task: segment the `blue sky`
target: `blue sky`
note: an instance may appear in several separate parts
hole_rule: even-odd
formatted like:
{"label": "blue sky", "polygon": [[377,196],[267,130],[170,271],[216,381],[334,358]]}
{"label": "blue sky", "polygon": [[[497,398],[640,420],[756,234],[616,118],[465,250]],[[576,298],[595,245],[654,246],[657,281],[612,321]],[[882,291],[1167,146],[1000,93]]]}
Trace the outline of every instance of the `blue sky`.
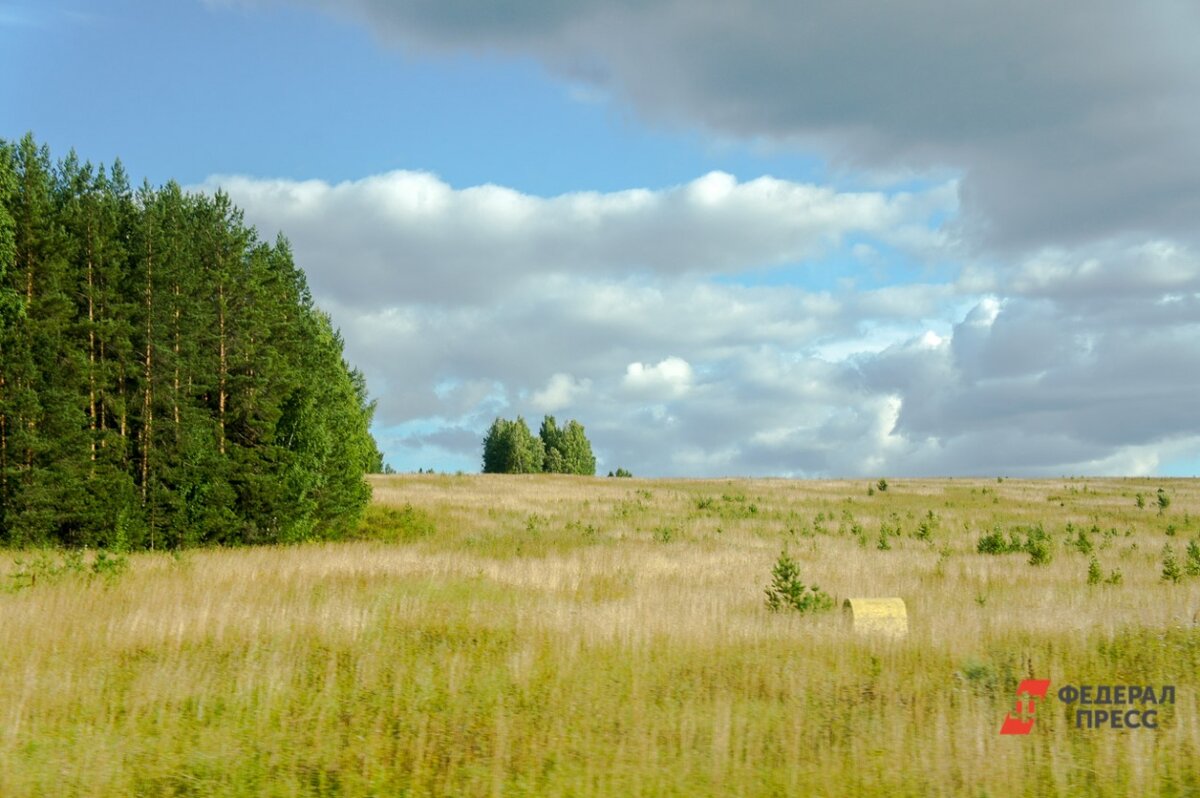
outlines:
{"label": "blue sky", "polygon": [[211,174],[248,174],[342,181],[392,169],[431,170],[456,187],[491,182],[542,195],[579,190],[617,190],[633,186],[662,187],[684,182],[715,168],[739,174],[809,179],[824,172],[820,157],[734,141],[720,142],[693,131],[642,125],[626,111],[582,96],[583,90],[551,79],[534,59],[467,53],[412,55],[383,46],[368,28],[310,9],[276,5],[264,8],[139,0],[78,4],[42,1],[1,4],[5,45],[0,60],[7,78],[0,86],[2,106],[23,112],[5,114],[3,136],[12,139],[31,129],[57,153],[71,148],[100,161],[121,157],[131,172],[157,182],[198,183]]}
{"label": "blue sky", "polygon": [[1194,51],[1200,16],[1190,4],[1171,0],[1135,12],[1116,2],[1015,3],[1001,10],[928,0],[857,18],[847,6],[696,3],[509,2],[484,15],[466,0],[203,0],[0,3],[0,138],[32,132],[55,152],[106,162],[120,156],[133,177],[229,192],[266,238],[282,229],[380,402],[375,434],[396,469],[478,470],[481,433],[496,415],[577,418],[586,425],[604,471],[622,466],[644,475],[1194,474],[1200,471],[1200,422],[1190,410],[1200,387],[1200,269],[1194,220],[1200,208],[1200,57]]}

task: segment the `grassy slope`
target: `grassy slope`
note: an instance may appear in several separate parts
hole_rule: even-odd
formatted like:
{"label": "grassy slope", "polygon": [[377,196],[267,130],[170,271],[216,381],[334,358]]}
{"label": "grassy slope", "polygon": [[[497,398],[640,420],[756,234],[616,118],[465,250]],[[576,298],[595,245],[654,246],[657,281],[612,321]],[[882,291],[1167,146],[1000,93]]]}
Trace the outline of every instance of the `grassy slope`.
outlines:
{"label": "grassy slope", "polygon": [[[1160,580],[1162,547],[1170,541],[1183,565],[1187,540],[1200,535],[1200,484],[1193,480],[903,480],[868,498],[865,482],[681,481],[429,475],[378,478],[364,542],[133,556],[130,571],[114,583],[72,575],[0,593],[0,796],[151,795],[1068,795],[1194,794],[1200,792],[1199,631],[1200,576],[1167,585]],[[1179,695],[1157,731],[1076,730],[1072,711],[1054,699],[1044,705],[1028,738],[997,735],[1019,678],[1051,678],[1052,691],[1065,684],[1175,684]],[[901,642],[848,636],[837,613],[810,618],[766,613],[761,601],[773,562],[786,542],[805,577],[836,596],[901,595],[909,607],[911,634]],[[997,522],[1005,529],[1040,522],[1051,537],[1051,563],[1032,567],[1026,554],[977,555],[976,541]],[[1066,542],[1065,524],[1086,528],[1105,574],[1120,568],[1122,585],[1086,586],[1088,557]],[[1160,517],[1153,498],[1160,484],[1174,501]],[[11,573],[20,554],[0,553],[0,574]],[[881,524],[900,531],[879,550]],[[921,520],[929,522],[929,540],[915,538]]]}

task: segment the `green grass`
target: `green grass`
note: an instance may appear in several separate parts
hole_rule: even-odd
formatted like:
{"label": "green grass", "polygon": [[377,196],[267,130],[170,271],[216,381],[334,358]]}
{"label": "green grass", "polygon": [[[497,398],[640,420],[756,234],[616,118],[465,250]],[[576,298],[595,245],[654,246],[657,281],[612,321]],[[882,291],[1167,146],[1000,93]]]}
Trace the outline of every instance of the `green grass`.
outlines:
{"label": "green grass", "polygon": [[[1185,572],[1177,584],[1161,580],[1163,544],[1172,539],[1180,555],[1200,531],[1200,485],[1191,480],[894,480],[870,497],[864,482],[712,481],[420,475],[376,479],[376,501],[353,541],[335,544],[131,555],[125,572],[111,575],[57,552],[0,552],[0,796],[277,796],[1184,795],[1200,793],[1200,715],[1194,675],[1200,671],[1200,578]],[[1072,709],[1051,698],[1027,738],[997,734],[1020,679],[1033,677],[1063,684],[1176,685],[1177,704],[1163,707],[1159,731],[1076,730]],[[852,637],[837,612],[805,616],[767,611],[763,591],[784,545],[798,563],[801,577],[835,596],[901,596],[908,605],[911,632],[903,641]],[[1041,528],[1048,556],[1034,565],[1026,548],[992,555],[976,549],[997,524],[1007,541]],[[1160,485],[1172,496],[1166,513],[1136,506],[1135,493],[1153,496]],[[1121,570],[1121,584],[1086,583],[1092,556],[1105,573]]]}

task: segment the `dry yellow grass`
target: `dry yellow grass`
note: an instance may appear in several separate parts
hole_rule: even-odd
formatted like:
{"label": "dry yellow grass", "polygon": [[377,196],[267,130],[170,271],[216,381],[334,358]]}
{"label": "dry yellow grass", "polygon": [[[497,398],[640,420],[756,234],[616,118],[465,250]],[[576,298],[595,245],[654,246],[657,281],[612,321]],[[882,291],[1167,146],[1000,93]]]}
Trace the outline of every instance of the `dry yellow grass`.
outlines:
{"label": "dry yellow grass", "polygon": [[[375,502],[360,542],[132,556],[130,570],[111,584],[76,574],[0,593],[0,796],[151,795],[1123,795],[1186,794],[1200,790],[1200,721],[1194,679],[1200,663],[1199,576],[1163,583],[1161,549],[1170,542],[1183,564],[1187,542],[1200,534],[1200,486],[1189,480],[910,480],[868,497],[865,483],[420,475],[375,479]],[[1076,730],[1072,710],[1051,699],[1027,738],[997,734],[1022,678],[1051,678],[1053,691],[1066,684],[1173,684],[1179,693],[1157,730]],[[807,617],[766,612],[762,595],[775,559],[786,544],[806,578],[835,596],[900,596],[909,608],[909,635],[898,640],[850,636],[838,611]],[[1051,560],[1035,567],[1026,554],[979,555],[975,543],[997,523],[1006,531],[1039,523],[1049,536]],[[1119,568],[1121,585],[1086,585],[1088,560],[1064,529],[1083,529],[1105,576]],[[12,574],[25,553],[0,554],[0,574]],[[1173,498],[1165,515],[1152,507],[1159,486]]]}

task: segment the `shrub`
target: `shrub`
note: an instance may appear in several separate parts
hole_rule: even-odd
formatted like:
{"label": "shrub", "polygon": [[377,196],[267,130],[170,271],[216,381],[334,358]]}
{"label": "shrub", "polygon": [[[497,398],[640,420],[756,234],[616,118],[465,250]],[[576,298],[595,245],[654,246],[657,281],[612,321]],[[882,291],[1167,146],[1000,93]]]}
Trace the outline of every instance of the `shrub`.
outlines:
{"label": "shrub", "polygon": [[[1087,555],[1092,553],[1094,547],[1085,530],[1081,527],[1077,530],[1076,537],[1069,542],[1081,553]],[[1072,528],[1068,523],[1068,535]]]}
{"label": "shrub", "polygon": [[1185,572],[1190,576],[1200,576],[1200,544],[1194,539],[1189,542],[1186,553],[1185,567]]}
{"label": "shrub", "polygon": [[877,549],[884,551],[891,550],[891,546],[889,540],[889,529],[885,524],[881,524],[877,544]]}
{"label": "shrub", "polygon": [[877,489],[881,492],[886,492],[888,489],[888,483],[886,479],[882,478],[876,483]]}
{"label": "shrub", "polygon": [[1173,583],[1178,583],[1182,577],[1182,572],[1179,565],[1174,551],[1170,544],[1165,544],[1163,550],[1161,580]]}
{"label": "shrub", "polygon": [[977,552],[988,554],[1005,554],[1020,550],[1020,543],[1014,539],[1010,540],[1006,538],[997,524],[991,532],[983,536],[977,543]]}
{"label": "shrub", "polygon": [[1041,565],[1049,563],[1052,558],[1051,541],[1040,524],[1027,530],[1027,539],[1023,547],[1024,551],[1030,555],[1028,561],[1030,565]]}
{"label": "shrub", "polygon": [[1102,580],[1102,573],[1097,559],[1093,556],[1090,560],[1087,575],[1087,585],[1094,585],[1099,584]]}
{"label": "shrub", "polygon": [[771,583],[765,590],[766,599],[765,604],[770,611],[777,612],[789,607],[800,613],[816,612],[831,609],[833,605],[833,598],[815,585],[807,586],[801,581],[797,564],[785,548],[779,556],[773,569]]}

